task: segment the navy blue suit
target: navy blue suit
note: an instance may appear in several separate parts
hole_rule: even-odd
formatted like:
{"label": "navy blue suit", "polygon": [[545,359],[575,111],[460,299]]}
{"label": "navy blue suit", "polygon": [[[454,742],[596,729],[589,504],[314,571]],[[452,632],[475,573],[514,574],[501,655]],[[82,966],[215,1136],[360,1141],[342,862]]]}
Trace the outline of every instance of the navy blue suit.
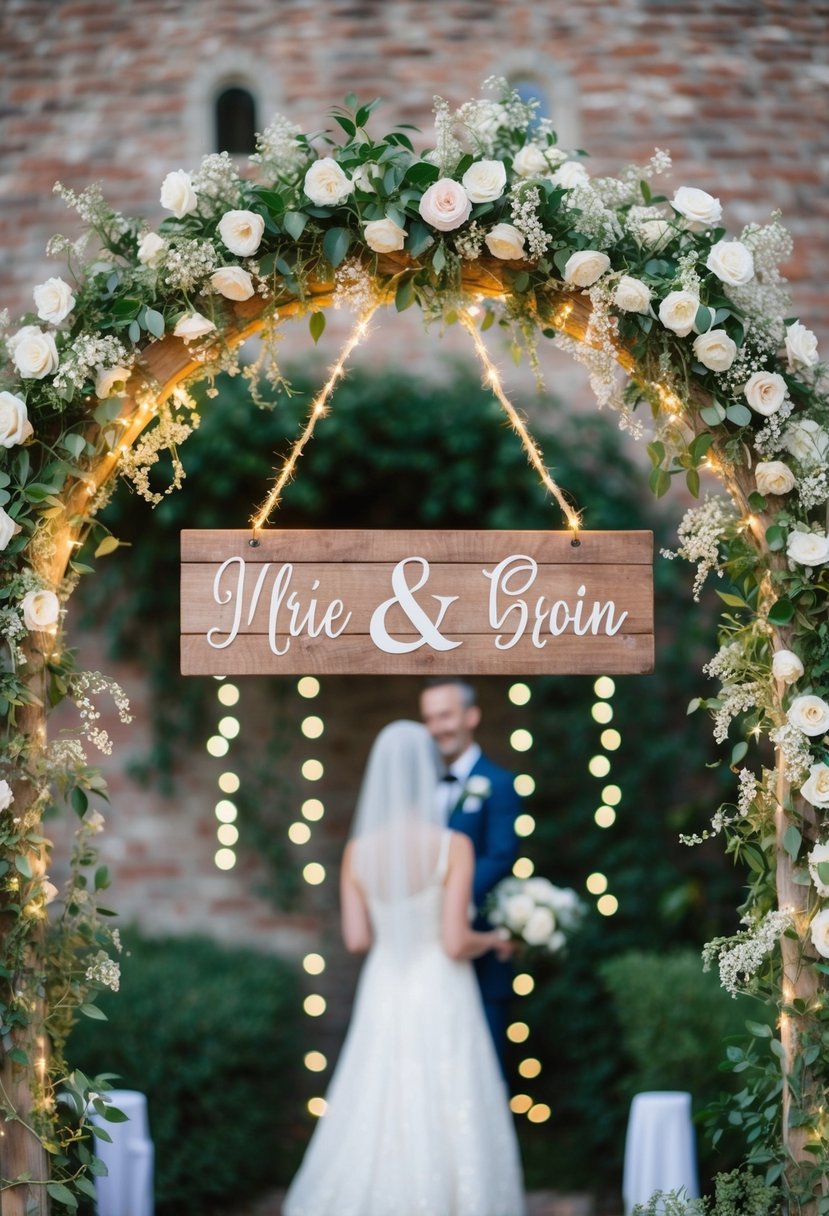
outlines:
{"label": "navy blue suit", "polygon": [[[514,828],[515,819],[520,810],[520,801],[514,789],[512,774],[481,755],[472,769],[469,776],[488,779],[490,786],[490,793],[479,801],[470,795],[462,796],[455,805],[448,819],[449,829],[465,833],[472,842],[475,853],[473,896],[476,907],[481,909],[489,892],[503,878],[510,874],[517,856],[518,844]],[[474,961],[488,1023],[503,1067],[508,1007],[513,992],[512,985],[513,970],[511,962],[501,962],[492,951]],[[492,928],[479,911],[473,926],[481,931]]]}

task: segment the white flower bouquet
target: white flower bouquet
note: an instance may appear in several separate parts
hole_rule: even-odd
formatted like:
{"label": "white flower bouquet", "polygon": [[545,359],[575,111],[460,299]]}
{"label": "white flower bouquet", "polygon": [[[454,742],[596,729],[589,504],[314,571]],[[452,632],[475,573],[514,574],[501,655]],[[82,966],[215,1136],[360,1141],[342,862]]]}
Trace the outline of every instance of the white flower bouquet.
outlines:
{"label": "white flower bouquet", "polygon": [[498,883],[489,894],[485,907],[485,914],[492,925],[507,930],[511,939],[526,946],[542,948],[551,954],[560,953],[565,947],[571,934],[579,928],[586,911],[584,904],[573,889],[558,887],[544,877],[521,879],[510,876]]}

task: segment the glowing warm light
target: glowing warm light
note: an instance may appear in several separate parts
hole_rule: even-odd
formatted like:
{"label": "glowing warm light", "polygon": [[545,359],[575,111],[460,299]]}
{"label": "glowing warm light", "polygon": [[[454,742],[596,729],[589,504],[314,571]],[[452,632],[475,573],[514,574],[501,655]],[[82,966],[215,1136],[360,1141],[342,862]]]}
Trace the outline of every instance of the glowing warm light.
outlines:
{"label": "glowing warm light", "polygon": [[317,862],[310,862],[303,869],[303,879],[310,885],[320,885],[325,879],[326,873],[323,865]]}
{"label": "glowing warm light", "polygon": [[621,789],[618,785],[612,784],[604,787],[601,793],[602,802],[612,807],[618,805],[622,797],[622,793]]}
{"label": "glowing warm light", "polygon": [[237,817],[237,809],[234,803],[226,799],[222,799],[216,805],[215,810],[216,818],[225,823],[233,823]]}
{"label": "glowing warm light", "polygon": [[309,759],[302,764],[301,771],[304,778],[309,781],[316,781],[322,778],[324,771],[324,767],[321,761],[314,759]]}
{"label": "glowing warm light", "polygon": [[218,728],[221,735],[228,740],[236,738],[239,734],[241,729],[239,720],[232,716],[226,716],[221,719]]}
{"label": "glowing warm light", "polygon": [[235,773],[229,771],[221,774],[218,780],[219,787],[222,792],[230,794],[236,793],[240,787],[240,777]]}
{"label": "glowing warm light", "polygon": [[597,679],[594,683],[594,693],[598,698],[607,699],[613,696],[615,692],[615,683],[610,677],[602,676]]}
{"label": "glowing warm light", "polygon": [[299,679],[297,686],[297,690],[301,696],[307,699],[311,699],[317,696],[320,690],[320,682],[316,677],[306,676]]}
{"label": "glowing warm light", "polygon": [[307,1108],[310,1114],[315,1117],[322,1117],[325,1113],[327,1108],[327,1104],[325,1099],[321,1097],[311,1097],[307,1103]]}
{"label": "glowing warm light", "polygon": [[226,738],[219,735],[214,735],[207,740],[206,749],[211,756],[218,758],[226,755],[229,749],[229,744]]}
{"label": "glowing warm light", "polygon": [[621,736],[618,730],[612,729],[608,729],[603,731],[600,737],[601,746],[607,751],[614,751],[618,749],[621,743]]}
{"label": "glowing warm light", "polygon": [[325,1070],[327,1066],[327,1059],[323,1053],[319,1051],[308,1051],[304,1057],[304,1062],[305,1066],[309,1071],[316,1072],[320,1072]]}
{"label": "glowing warm light", "polygon": [[618,909],[619,903],[617,898],[610,894],[604,894],[597,902],[597,909],[601,915],[609,917],[615,914]]}
{"label": "glowing warm light", "polygon": [[304,719],[301,725],[301,732],[306,738],[315,739],[321,736],[324,730],[324,724],[322,718],[315,715],[310,715]]}
{"label": "glowing warm light", "polygon": [[613,717],[613,709],[609,703],[601,701],[595,703],[591,709],[591,715],[594,721],[601,725],[605,725],[611,721]]}
{"label": "glowing warm light", "polygon": [[514,683],[509,689],[508,694],[509,701],[519,707],[528,703],[531,697],[531,688],[525,683]]}
{"label": "glowing warm light", "polygon": [[608,828],[613,825],[616,819],[616,813],[611,807],[602,805],[596,811],[594,815],[594,820],[599,828]]}
{"label": "glowing warm light", "polygon": [[519,857],[514,863],[512,872],[514,876],[520,879],[526,879],[532,876],[535,868],[533,863],[529,858],[523,857]]}
{"label": "glowing warm light", "polygon": [[538,1076],[542,1069],[541,1063],[538,1059],[532,1058],[528,1058],[521,1061],[518,1066],[518,1072],[523,1078],[532,1079]]}
{"label": "glowing warm light", "polygon": [[549,1106],[543,1103],[539,1103],[532,1106],[527,1113],[528,1120],[534,1123],[542,1123],[548,1121],[551,1115],[551,1110]]}
{"label": "glowing warm light", "polygon": [[507,1036],[510,1041],[516,1043],[521,1043],[527,1040],[529,1036],[529,1028],[527,1024],[522,1022],[514,1022],[507,1027]]}
{"label": "glowing warm light", "polygon": [[303,958],[303,967],[306,972],[311,975],[320,975],[325,969],[325,960],[320,954],[311,952]]}
{"label": "glowing warm light", "polygon": [[590,893],[594,895],[601,895],[607,890],[608,884],[607,876],[599,872],[594,872],[588,876],[585,882],[585,886]]}
{"label": "glowing warm light", "polygon": [[536,786],[535,780],[528,774],[518,774],[515,778],[513,783],[515,791],[522,797],[528,797],[534,793]]}
{"label": "glowing warm light", "polygon": [[303,1008],[307,1016],[316,1017],[320,1016],[325,1012],[327,1005],[324,997],[318,994],[310,994],[304,999]]}
{"label": "glowing warm light", "polygon": [[522,813],[516,818],[514,826],[515,833],[520,837],[529,837],[533,832],[536,825],[535,819],[530,814]]}
{"label": "glowing warm light", "polygon": [[533,1106],[532,1098],[525,1094],[516,1094],[511,1098],[509,1103],[511,1111],[516,1114],[525,1114]]}
{"label": "glowing warm light", "polygon": [[214,861],[217,868],[224,871],[232,869],[236,863],[236,854],[232,849],[224,847],[217,850],[214,857]]}
{"label": "glowing warm light", "polygon": [[601,755],[595,755],[590,760],[588,766],[588,770],[593,777],[600,778],[606,777],[610,771],[610,761],[607,756]]}
{"label": "glowing warm light", "polygon": [[533,977],[526,973],[518,973],[513,980],[513,989],[516,994],[520,996],[525,996],[530,994],[534,989],[535,985],[535,981]]}
{"label": "glowing warm light", "polygon": [[311,839],[311,831],[307,824],[302,822],[294,822],[289,826],[287,834],[292,843],[299,845],[304,845]]}
{"label": "glowing warm light", "polygon": [[314,798],[305,800],[302,804],[301,812],[305,819],[314,822],[318,821],[323,817],[324,811],[324,806],[321,800]]}
{"label": "glowing warm light", "polygon": [[240,698],[240,692],[236,685],[229,683],[223,683],[219,688],[217,692],[217,696],[220,703],[227,707],[231,707],[237,704]]}
{"label": "glowing warm light", "polygon": [[514,750],[523,752],[529,750],[533,744],[533,737],[530,731],[520,727],[512,732],[510,738],[510,745]]}
{"label": "glowing warm light", "polygon": [[239,838],[239,832],[237,828],[234,824],[226,823],[222,823],[217,830],[217,839],[219,843],[224,846],[230,847],[235,845]]}

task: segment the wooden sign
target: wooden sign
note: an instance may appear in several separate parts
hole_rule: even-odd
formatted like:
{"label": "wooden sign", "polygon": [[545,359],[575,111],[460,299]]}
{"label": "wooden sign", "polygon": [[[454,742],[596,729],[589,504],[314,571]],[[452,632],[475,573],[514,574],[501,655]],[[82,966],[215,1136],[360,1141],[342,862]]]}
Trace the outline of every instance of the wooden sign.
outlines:
{"label": "wooden sign", "polygon": [[581,532],[576,547],[569,532],[290,530],[261,531],[254,547],[250,530],[181,532],[181,671],[187,675],[354,674],[616,674],[649,672],[653,666],[652,534],[648,532]]}

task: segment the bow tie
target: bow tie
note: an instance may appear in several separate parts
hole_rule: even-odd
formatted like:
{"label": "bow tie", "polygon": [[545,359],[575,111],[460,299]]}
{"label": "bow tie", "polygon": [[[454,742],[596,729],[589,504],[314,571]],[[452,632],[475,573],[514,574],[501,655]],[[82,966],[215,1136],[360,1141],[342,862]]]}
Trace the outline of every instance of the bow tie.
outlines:
{"label": "bow tie", "polygon": [[451,772],[448,772],[441,776],[440,780],[441,782],[452,783],[458,782],[458,778],[457,775]]}

